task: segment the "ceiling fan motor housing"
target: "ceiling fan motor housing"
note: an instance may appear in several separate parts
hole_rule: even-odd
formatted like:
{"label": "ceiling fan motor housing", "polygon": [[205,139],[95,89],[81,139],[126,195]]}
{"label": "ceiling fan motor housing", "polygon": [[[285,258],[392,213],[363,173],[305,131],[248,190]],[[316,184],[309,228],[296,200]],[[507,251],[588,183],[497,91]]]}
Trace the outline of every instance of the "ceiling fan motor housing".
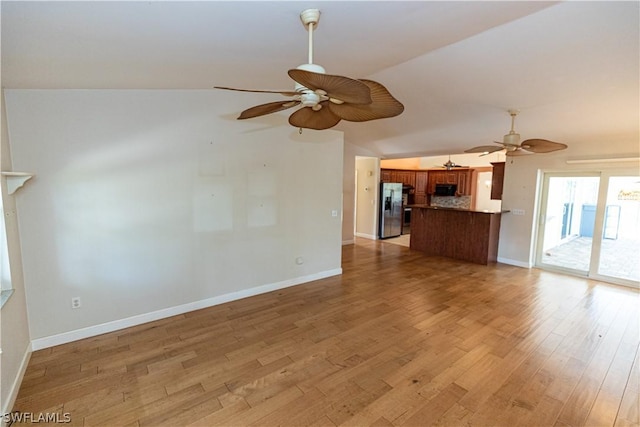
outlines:
{"label": "ceiling fan motor housing", "polygon": [[519,146],[520,140],[520,134],[516,133],[512,131],[512,132],[509,133],[503,136],[503,144],[509,146]]}
{"label": "ceiling fan motor housing", "polygon": [[[326,74],[325,70],[322,66],[315,64],[310,63],[306,64],[302,64],[295,68],[299,69],[316,73],[322,74]],[[295,91],[298,92],[310,91],[310,89],[297,82],[295,84]]]}
{"label": "ceiling fan motor housing", "polygon": [[305,92],[301,94],[301,104],[306,107],[313,107],[317,105],[320,101],[320,96],[314,92],[309,91],[305,91]]}
{"label": "ceiling fan motor housing", "polygon": [[[301,102],[303,106],[308,107],[314,107],[322,100],[319,94],[297,82],[295,84],[295,91],[301,93]],[[315,64],[303,64],[299,66],[298,65],[297,69],[313,72],[321,74],[325,74],[325,70],[322,66]]]}

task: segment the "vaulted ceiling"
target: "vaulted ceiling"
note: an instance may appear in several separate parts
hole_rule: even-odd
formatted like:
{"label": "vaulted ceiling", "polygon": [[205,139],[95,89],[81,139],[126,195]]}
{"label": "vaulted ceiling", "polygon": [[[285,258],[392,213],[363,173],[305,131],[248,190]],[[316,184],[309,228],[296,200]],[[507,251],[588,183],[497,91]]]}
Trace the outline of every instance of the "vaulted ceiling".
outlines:
{"label": "vaulted ceiling", "polygon": [[[215,85],[254,89],[291,90],[294,85],[285,72],[307,61],[307,34],[299,19],[300,11],[314,6],[323,12],[314,39],[315,59],[328,73],[380,81],[406,106],[402,116],[363,123],[340,123],[336,128],[344,131],[346,140],[389,158],[458,153],[472,146],[489,144],[510,130],[509,108],[521,110],[515,126],[524,138],[538,137],[575,145],[586,141],[639,140],[640,2],[604,2],[365,1],[273,2],[267,1],[23,2],[2,1],[2,84],[3,88],[142,89],[211,89]],[[229,105],[229,114],[237,114],[244,107],[282,99],[274,94],[236,93],[237,104]],[[245,127],[286,123],[287,110],[271,117],[236,123]]]}

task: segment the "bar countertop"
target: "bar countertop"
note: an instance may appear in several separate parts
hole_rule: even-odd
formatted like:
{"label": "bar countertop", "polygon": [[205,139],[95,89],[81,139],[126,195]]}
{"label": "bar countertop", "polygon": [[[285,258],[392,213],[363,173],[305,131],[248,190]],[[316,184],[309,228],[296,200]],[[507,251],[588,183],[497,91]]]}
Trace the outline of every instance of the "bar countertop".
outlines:
{"label": "bar countertop", "polygon": [[447,207],[433,206],[425,204],[413,204],[411,205],[406,205],[407,208],[431,209],[438,210],[458,211],[461,212],[482,213],[489,214],[498,214],[511,212],[507,210],[498,211],[480,210],[467,209],[453,208]]}

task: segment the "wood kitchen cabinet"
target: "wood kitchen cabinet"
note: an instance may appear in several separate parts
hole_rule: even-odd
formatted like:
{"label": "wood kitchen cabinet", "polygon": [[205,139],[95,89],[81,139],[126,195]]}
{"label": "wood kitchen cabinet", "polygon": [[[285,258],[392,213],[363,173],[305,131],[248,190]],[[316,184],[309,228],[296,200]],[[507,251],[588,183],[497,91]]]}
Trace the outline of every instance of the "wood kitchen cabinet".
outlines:
{"label": "wood kitchen cabinet", "polygon": [[415,178],[415,192],[414,199],[416,204],[427,204],[428,184],[428,171],[416,171]]}
{"label": "wood kitchen cabinet", "polygon": [[491,199],[496,200],[501,200],[502,196],[503,188],[504,176],[505,162],[492,162],[493,169],[492,178],[491,195]]}
{"label": "wood kitchen cabinet", "polygon": [[432,255],[443,256],[485,265],[491,262],[496,262],[497,256],[501,214],[497,212],[483,212],[414,205],[412,209],[411,218],[410,248]]}
{"label": "wood kitchen cabinet", "polygon": [[398,182],[415,188],[415,203],[420,204],[427,203],[429,195],[435,194],[435,184],[453,184],[457,185],[457,193],[460,195],[472,195],[472,169],[464,168],[449,170],[413,170],[381,169],[380,177],[381,182]]}
{"label": "wood kitchen cabinet", "polygon": [[429,170],[428,175],[427,194],[434,194],[436,184],[457,184],[457,193],[461,195],[471,195],[472,190],[471,181],[471,169],[465,169],[441,170]]}
{"label": "wood kitchen cabinet", "polygon": [[470,182],[469,169],[462,171],[458,171],[457,176],[457,190],[458,194],[465,195],[471,195],[470,186]]}
{"label": "wood kitchen cabinet", "polygon": [[400,182],[404,184],[404,185],[408,185],[412,187],[415,187],[415,176],[416,172],[415,171],[407,170],[396,170],[395,173],[395,177],[396,181],[394,182]]}
{"label": "wood kitchen cabinet", "polygon": [[408,185],[415,188],[416,180],[416,171],[412,170],[383,169],[381,169],[381,182],[394,182],[401,183],[404,185]]}
{"label": "wood kitchen cabinet", "polygon": [[436,193],[436,184],[456,184],[455,175],[448,171],[440,170],[429,170],[429,183],[427,187],[427,193],[432,194]]}

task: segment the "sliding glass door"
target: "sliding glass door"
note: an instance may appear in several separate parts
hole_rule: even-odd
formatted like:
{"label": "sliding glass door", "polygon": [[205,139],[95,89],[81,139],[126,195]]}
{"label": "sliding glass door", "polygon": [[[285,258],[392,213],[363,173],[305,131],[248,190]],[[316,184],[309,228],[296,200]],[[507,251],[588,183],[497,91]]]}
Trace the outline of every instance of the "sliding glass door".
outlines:
{"label": "sliding glass door", "polygon": [[598,275],[640,282],[640,176],[613,176],[608,179],[603,225],[598,267]]}
{"label": "sliding glass door", "polygon": [[640,280],[640,266],[637,260],[640,252],[640,177],[635,173],[598,172],[573,174],[548,173],[544,175],[537,242],[536,265],[543,268],[562,271],[628,285],[637,286]]}
{"label": "sliding glass door", "polygon": [[586,276],[590,270],[590,262],[593,243],[592,238],[595,225],[595,213],[600,179],[599,176],[579,176],[547,175],[545,179],[546,199],[544,204],[540,223],[543,230],[539,242],[538,264],[571,271]]}

